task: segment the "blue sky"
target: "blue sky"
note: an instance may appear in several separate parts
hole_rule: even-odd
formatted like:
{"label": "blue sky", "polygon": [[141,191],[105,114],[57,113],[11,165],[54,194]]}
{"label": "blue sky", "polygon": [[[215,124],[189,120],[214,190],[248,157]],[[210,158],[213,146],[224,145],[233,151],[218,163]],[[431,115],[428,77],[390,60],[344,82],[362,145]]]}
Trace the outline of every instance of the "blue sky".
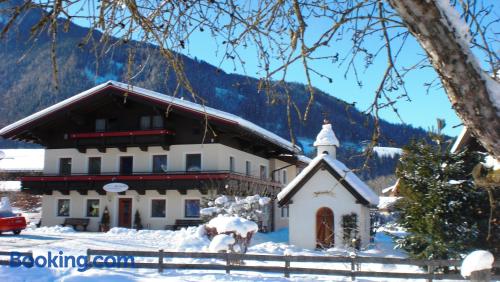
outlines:
{"label": "blue sky", "polygon": [[[435,127],[437,118],[445,119],[447,124],[444,133],[453,136],[460,134],[461,126],[454,128],[452,127],[462,123],[455,113],[444,91],[440,86],[434,87],[427,93],[424,84],[433,80],[438,76],[432,68],[412,71],[406,79],[406,86],[412,102],[400,100],[397,104],[398,111],[404,123],[427,129]],[[312,82],[313,86],[331,95],[351,103],[356,101],[356,107],[360,110],[366,110],[373,101],[375,90],[385,69],[385,58],[382,56],[376,60],[372,66],[359,74],[364,86],[359,87],[352,72],[344,78],[345,68],[328,60],[314,63],[315,67],[333,78],[333,84],[324,78],[313,76]],[[196,57],[209,63],[221,67],[225,72],[244,74],[255,77],[260,77],[258,64],[257,60],[252,60],[257,56],[253,49],[240,51],[246,61],[245,68],[246,72],[238,65],[235,70],[233,62],[225,60],[221,63],[221,55],[217,56],[215,51],[217,47],[214,39],[207,33],[197,33],[191,38],[185,54],[191,57]],[[416,62],[425,56],[424,52],[412,37],[406,45],[402,62],[408,66]],[[287,81],[306,83],[304,72],[300,63],[291,67],[288,72]],[[341,57],[346,54],[351,46],[351,42],[339,42],[337,46],[331,47],[321,52],[321,54],[326,54],[337,51]],[[381,110],[380,116],[391,123],[401,123],[401,121],[392,110],[386,108]],[[376,38],[372,38],[374,44],[379,44]],[[320,26],[310,28],[320,30]]]}

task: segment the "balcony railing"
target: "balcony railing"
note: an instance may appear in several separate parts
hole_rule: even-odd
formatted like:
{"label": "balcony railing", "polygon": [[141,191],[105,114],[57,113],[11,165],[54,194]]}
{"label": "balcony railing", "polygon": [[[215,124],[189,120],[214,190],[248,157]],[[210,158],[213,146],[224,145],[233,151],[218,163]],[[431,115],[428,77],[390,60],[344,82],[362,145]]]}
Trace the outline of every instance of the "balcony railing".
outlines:
{"label": "balcony railing", "polygon": [[196,172],[186,171],[172,171],[159,173],[145,172],[136,172],[132,174],[121,174],[117,172],[108,172],[99,174],[75,173],[70,175],[52,174],[46,174],[39,176],[26,176],[21,178],[23,190],[33,191],[33,193],[44,193],[53,190],[63,191],[66,193],[73,190],[83,193],[90,190],[95,190],[101,193],[105,193],[102,189],[103,185],[112,182],[122,182],[128,185],[130,190],[138,190],[141,194],[146,190],[157,190],[162,193],[166,190],[177,190],[184,194],[190,189],[197,189],[206,193],[207,189],[217,189],[222,190],[230,188],[243,189],[254,189],[247,192],[256,191],[255,193],[259,193],[259,191],[264,191],[274,194],[280,191],[283,185],[270,179],[262,179],[244,174],[225,170],[217,170],[215,171],[200,171]]}
{"label": "balcony railing", "polygon": [[154,130],[143,130],[123,131],[101,132],[76,133],[69,134],[70,139],[87,139],[92,138],[115,137],[138,136],[161,135],[175,135],[175,131],[164,129],[158,129]]}
{"label": "balcony railing", "polygon": [[21,177],[21,181],[77,181],[108,180],[113,181],[122,179],[123,180],[157,180],[180,179],[214,179],[218,178],[221,179],[230,177],[233,178],[251,180],[255,182],[281,184],[271,179],[263,179],[253,176],[227,170],[205,170],[203,171],[179,171],[157,172],[134,172],[130,174],[117,172],[104,172],[96,174],[86,173],[56,174],[49,174],[45,173],[40,176],[29,176]]}

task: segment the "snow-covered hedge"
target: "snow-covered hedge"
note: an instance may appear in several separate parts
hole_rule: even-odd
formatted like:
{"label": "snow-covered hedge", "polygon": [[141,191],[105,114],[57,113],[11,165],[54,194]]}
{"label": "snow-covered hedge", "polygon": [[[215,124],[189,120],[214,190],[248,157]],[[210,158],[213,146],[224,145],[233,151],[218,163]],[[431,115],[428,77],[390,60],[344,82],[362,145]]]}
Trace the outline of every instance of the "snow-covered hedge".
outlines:
{"label": "snow-covered hedge", "polygon": [[234,197],[222,195],[207,203],[207,207],[200,210],[200,213],[203,219],[207,221],[220,215],[227,215],[241,217],[253,221],[257,223],[262,220],[263,208],[266,205],[270,204],[271,199],[267,197],[263,197],[256,195],[245,197]]}
{"label": "snow-covered hedge", "polygon": [[494,261],[494,256],[490,252],[482,250],[478,250],[468,254],[462,263],[461,270],[461,275],[464,277],[470,277],[472,272],[484,270],[491,269]]}
{"label": "snow-covered hedge", "polygon": [[237,216],[223,215],[219,215],[211,220],[205,225],[208,237],[213,239],[210,245],[210,250],[216,252],[223,251],[240,252],[245,253],[249,245],[253,235],[258,231],[258,226],[255,222]]}

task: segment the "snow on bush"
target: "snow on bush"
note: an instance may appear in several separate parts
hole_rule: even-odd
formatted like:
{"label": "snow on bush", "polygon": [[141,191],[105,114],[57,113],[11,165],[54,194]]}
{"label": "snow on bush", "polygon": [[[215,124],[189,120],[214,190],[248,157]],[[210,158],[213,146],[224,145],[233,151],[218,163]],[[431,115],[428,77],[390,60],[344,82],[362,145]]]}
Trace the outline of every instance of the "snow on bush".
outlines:
{"label": "snow on bush", "polygon": [[226,215],[236,216],[257,222],[261,221],[262,215],[262,208],[266,205],[270,203],[271,199],[267,197],[263,197],[256,195],[245,197],[231,197],[224,195],[218,197],[214,200],[207,203],[208,207],[201,209],[200,213],[204,219],[208,221],[211,219],[216,217],[221,214]]}
{"label": "snow on bush", "polygon": [[12,208],[10,204],[9,198],[7,197],[2,197],[0,201],[0,212],[12,212]]}
{"label": "snow on bush", "polygon": [[232,235],[222,234],[220,234],[215,236],[212,240],[208,249],[212,252],[231,251],[232,247],[235,243],[236,242]]}
{"label": "snow on bush", "polygon": [[236,241],[230,247],[230,251],[245,253],[247,250],[253,235],[258,231],[258,226],[255,222],[239,217],[235,216],[223,215],[218,215],[205,225],[208,237],[215,239],[218,235],[225,234],[231,236]]}
{"label": "snow on bush", "polygon": [[255,222],[238,217],[232,216],[226,216],[220,215],[217,217],[212,219],[206,226],[209,228],[215,228],[219,234],[223,233],[227,233],[231,232],[244,238],[246,238],[248,234],[257,232],[259,226]]}
{"label": "snow on bush", "polygon": [[462,263],[461,270],[461,274],[464,278],[470,276],[472,272],[488,269],[491,269],[494,261],[493,255],[487,251],[479,250],[471,253],[466,256]]}

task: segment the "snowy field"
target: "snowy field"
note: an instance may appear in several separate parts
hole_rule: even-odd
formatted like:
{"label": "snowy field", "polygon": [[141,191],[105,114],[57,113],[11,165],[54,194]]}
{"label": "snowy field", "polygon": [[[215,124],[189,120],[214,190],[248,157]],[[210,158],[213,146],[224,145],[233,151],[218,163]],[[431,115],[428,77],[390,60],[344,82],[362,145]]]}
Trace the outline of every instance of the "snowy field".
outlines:
{"label": "snowy field", "polygon": [[[205,235],[203,228],[191,228],[175,231],[144,230],[140,231],[120,228],[114,228],[109,233],[75,232],[69,227],[44,227],[36,229],[30,229],[17,236],[6,234],[0,235],[0,251],[33,251],[35,257],[41,255],[47,255],[48,250],[55,254],[61,251],[66,255],[72,255],[76,256],[85,255],[86,249],[127,250],[149,250],[156,251],[160,249],[171,251],[189,251],[193,252],[208,251],[209,241]],[[14,268],[0,265],[0,281],[86,281],[90,278],[94,281],[142,281],[146,280],[179,281],[310,281],[314,280],[325,281],[350,281],[350,278],[334,277],[335,276],[292,275],[290,279],[283,278],[282,274],[274,273],[240,272],[235,271],[228,275],[221,271],[183,270],[166,270],[160,275],[157,270],[135,269],[91,269],[80,273],[77,268]],[[286,229],[281,231],[264,234],[260,233],[256,234],[248,253],[287,255],[348,255],[348,251],[334,249],[322,252],[300,249],[287,244],[288,233]],[[366,256],[406,257],[404,253],[393,249],[392,238],[383,232],[379,232],[376,237],[376,242],[368,249],[359,254]],[[362,270],[406,272],[419,272],[418,267],[406,266],[393,266],[370,264],[364,264]],[[333,264],[292,263],[292,266],[302,267],[331,268]],[[174,262],[202,262],[198,259],[173,259]],[[350,264],[344,264],[336,263],[335,269],[350,269]],[[388,281],[388,279],[361,279],[356,281]],[[248,262],[248,264],[263,265],[264,262]],[[141,260],[156,263],[154,258]]]}

